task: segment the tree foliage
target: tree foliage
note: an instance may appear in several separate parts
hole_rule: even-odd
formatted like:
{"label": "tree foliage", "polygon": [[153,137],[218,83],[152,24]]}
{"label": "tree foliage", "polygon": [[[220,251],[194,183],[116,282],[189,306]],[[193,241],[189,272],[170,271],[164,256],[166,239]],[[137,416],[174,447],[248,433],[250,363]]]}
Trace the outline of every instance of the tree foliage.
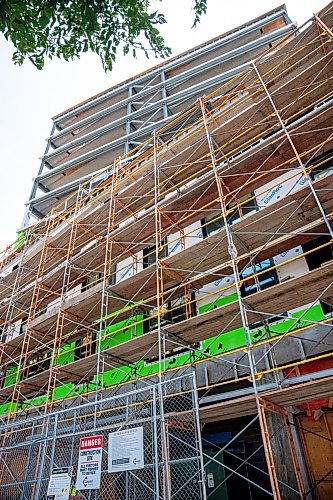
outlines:
{"label": "tree foliage", "polygon": [[[170,55],[171,51],[159,31],[159,27],[166,22],[164,15],[150,8],[157,1],[145,0],[0,0],[0,30],[4,35],[6,39],[12,41],[15,47],[13,57],[14,63],[21,64],[28,57],[38,69],[43,68],[45,59],[57,57],[67,61],[79,57],[81,53],[91,51],[99,55],[105,70],[111,70],[119,50],[126,54],[131,51],[135,57],[137,49],[143,51],[148,57],[150,53],[162,57]],[[202,14],[206,12],[207,6],[207,0],[193,0],[194,21],[193,26],[198,23]]]}

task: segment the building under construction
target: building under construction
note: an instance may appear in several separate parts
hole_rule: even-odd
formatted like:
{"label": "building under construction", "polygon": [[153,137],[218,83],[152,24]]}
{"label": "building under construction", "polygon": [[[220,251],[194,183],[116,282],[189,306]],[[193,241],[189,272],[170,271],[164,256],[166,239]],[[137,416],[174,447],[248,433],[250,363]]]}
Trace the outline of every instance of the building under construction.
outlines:
{"label": "building under construction", "polygon": [[[54,117],[52,131],[28,201],[24,224],[16,242],[1,253],[0,304],[1,337],[0,410],[0,499],[112,499],[116,500],[259,499],[333,499],[333,255],[332,251],[333,183],[332,104],[333,2],[299,28],[289,18],[284,5],[252,21],[134,77]],[[100,460],[92,470],[82,464],[82,442],[102,442]],[[61,496],[56,489],[67,481]]]}

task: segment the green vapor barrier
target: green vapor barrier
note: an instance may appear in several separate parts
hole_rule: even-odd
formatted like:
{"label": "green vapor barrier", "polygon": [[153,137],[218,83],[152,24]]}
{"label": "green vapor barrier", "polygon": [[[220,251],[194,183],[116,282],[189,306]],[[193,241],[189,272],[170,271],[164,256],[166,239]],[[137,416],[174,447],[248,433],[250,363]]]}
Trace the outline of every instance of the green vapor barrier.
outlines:
{"label": "green vapor barrier", "polygon": [[[189,364],[203,360],[208,357],[221,355],[245,346],[243,327],[214,336],[201,342],[201,351],[172,353],[166,358],[166,370],[184,367]],[[326,318],[319,303],[308,310],[303,310],[293,313],[291,318],[285,319],[279,319],[275,322],[270,324],[270,331],[268,335],[263,326],[259,325],[257,329],[251,330],[251,339],[254,344],[263,340],[284,334],[291,329],[301,328],[309,325],[309,322],[318,322]],[[157,360],[150,362],[141,360],[130,366],[125,366],[120,369],[114,369],[108,370],[98,376],[99,387],[111,388],[121,383],[146,377],[156,375],[159,369]],[[101,340],[101,351],[130,340],[143,334],[143,316],[137,315],[125,320],[108,326],[102,333]],[[72,382],[55,389],[53,396],[54,401],[81,394],[96,389],[96,376],[88,383],[81,384],[75,387]],[[54,361],[54,366],[64,365],[73,361],[76,343],[72,342],[61,348]],[[199,307],[199,315],[215,308],[219,308],[238,299],[236,293]],[[15,382],[17,367],[10,367],[7,372],[4,385],[7,387]],[[39,397],[23,404],[21,408],[31,407],[45,403],[45,397]],[[0,406],[0,415],[9,412],[9,403]],[[108,319],[119,314],[119,311],[107,317]],[[295,322],[299,317],[299,321],[295,325]]]}
{"label": "green vapor barrier", "polygon": [[16,251],[24,244],[25,235],[25,231],[24,230],[17,232],[17,239],[15,243],[13,245],[13,250]]}

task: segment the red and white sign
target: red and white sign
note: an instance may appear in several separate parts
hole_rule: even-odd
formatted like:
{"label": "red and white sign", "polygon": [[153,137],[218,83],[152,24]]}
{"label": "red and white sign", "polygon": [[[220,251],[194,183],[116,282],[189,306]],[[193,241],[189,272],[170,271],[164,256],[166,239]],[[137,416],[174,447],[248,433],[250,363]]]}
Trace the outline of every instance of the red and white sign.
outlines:
{"label": "red and white sign", "polygon": [[76,486],[76,490],[87,490],[98,489],[100,488],[101,472],[102,461],[103,443],[103,435],[98,435],[96,436],[88,436],[80,439],[78,467]]}
{"label": "red and white sign", "polygon": [[102,448],[103,442],[103,437],[104,436],[101,435],[97,436],[81,438],[80,441],[80,451],[83,450],[97,448]]}

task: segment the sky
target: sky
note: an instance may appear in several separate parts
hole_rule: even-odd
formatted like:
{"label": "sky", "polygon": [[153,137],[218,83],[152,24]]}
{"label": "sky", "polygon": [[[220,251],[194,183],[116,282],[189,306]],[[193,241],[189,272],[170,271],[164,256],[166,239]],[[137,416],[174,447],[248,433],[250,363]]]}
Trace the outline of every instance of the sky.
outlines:
{"label": "sky", "polygon": [[[46,145],[46,137],[50,135],[52,123],[51,117],[105,89],[159,63],[157,58],[146,59],[143,55],[134,60],[131,55],[119,57],[111,73],[105,73],[97,56],[86,53],[78,60],[68,62],[57,60],[47,61],[43,70],[38,70],[28,61],[21,66],[15,66],[11,59],[13,48],[0,34],[0,83],[1,101],[0,124],[0,149],[1,153],[0,174],[0,250],[15,240],[17,231],[21,225],[25,209],[24,203],[28,200],[32,184],[32,179],[37,173],[40,163],[40,157],[44,152]],[[176,55],[192,47],[248,21],[280,5],[282,0],[208,0],[208,11],[197,28],[191,29],[193,19],[192,0],[152,0],[152,8],[165,13],[168,23],[160,29],[167,43],[172,48],[172,55]],[[285,0],[289,17],[300,25],[328,3],[328,0]]]}

